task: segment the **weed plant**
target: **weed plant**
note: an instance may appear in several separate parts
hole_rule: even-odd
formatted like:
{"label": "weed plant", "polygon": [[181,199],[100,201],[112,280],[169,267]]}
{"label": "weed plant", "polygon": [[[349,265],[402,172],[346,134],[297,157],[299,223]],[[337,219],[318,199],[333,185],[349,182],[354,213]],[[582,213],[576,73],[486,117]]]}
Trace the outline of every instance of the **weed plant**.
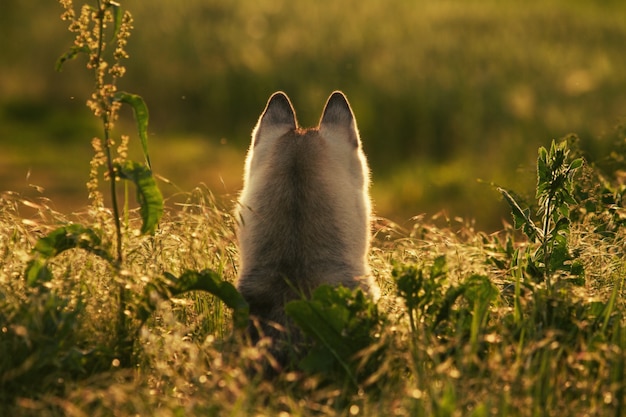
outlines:
{"label": "weed plant", "polygon": [[[97,141],[90,188],[94,202],[84,213],[68,216],[54,211],[43,201],[27,200],[11,192],[1,195],[0,204],[0,414],[15,416],[248,415],[451,416],[624,415],[626,380],[626,306],[623,301],[626,272],[623,191],[617,171],[607,173],[581,159],[572,141],[560,141],[538,151],[536,203],[525,204],[512,190],[499,189],[512,210],[513,224],[494,234],[482,233],[463,220],[419,217],[406,227],[378,218],[369,262],[383,292],[378,302],[344,288],[320,287],[311,298],[288,303],[286,312],[307,337],[307,352],[269,380],[260,371],[264,363],[272,363],[270,340],[263,338],[253,347],[236,329],[247,320],[246,305],[232,285],[238,264],[230,207],[216,200],[208,189],[199,188],[189,193],[184,204],[165,208],[153,178],[144,139],[145,164],[127,161],[122,148],[114,157],[112,124],[118,103],[129,103],[136,111],[140,139],[147,128],[147,109],[142,100],[99,81],[106,67],[92,52],[105,50],[104,27],[109,24],[118,45],[130,28],[131,16],[112,1],[97,2],[97,7],[84,6],[78,18],[65,0],[66,15],[78,38],[65,59],[85,53],[96,74],[96,91],[89,104],[103,123],[104,139]],[[116,207],[116,179],[129,179],[138,191],[139,208]],[[109,181],[111,209],[98,196],[102,165]]]}

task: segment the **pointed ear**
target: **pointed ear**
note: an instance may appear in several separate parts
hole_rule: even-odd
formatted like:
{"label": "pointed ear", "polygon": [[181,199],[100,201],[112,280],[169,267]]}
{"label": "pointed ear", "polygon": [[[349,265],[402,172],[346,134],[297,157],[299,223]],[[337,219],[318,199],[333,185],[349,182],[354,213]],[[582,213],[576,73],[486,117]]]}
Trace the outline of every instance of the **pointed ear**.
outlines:
{"label": "pointed ear", "polygon": [[349,140],[357,147],[359,143],[359,136],[355,118],[351,108],[345,95],[341,91],[336,91],[331,94],[324,109],[320,122],[320,130],[333,129],[345,129],[348,133]]}
{"label": "pointed ear", "polygon": [[289,99],[285,93],[281,92],[276,92],[269,99],[265,109],[260,118],[254,130],[253,135],[254,145],[256,146],[261,137],[267,137],[269,136],[277,138],[292,130],[296,129],[297,123],[294,109]]}

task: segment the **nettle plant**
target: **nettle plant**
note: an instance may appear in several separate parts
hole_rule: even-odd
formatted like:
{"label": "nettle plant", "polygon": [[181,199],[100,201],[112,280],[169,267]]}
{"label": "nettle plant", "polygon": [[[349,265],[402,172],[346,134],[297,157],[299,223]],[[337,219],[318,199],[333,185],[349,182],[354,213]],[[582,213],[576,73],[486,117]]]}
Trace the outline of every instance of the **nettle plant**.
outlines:
{"label": "nettle plant", "polygon": [[549,292],[562,277],[578,282],[584,279],[584,271],[581,263],[571,254],[568,244],[571,223],[570,212],[570,205],[577,204],[574,194],[574,177],[583,164],[583,158],[570,159],[566,140],[557,143],[553,140],[549,152],[545,147],[540,147],[537,162],[537,178],[536,197],[538,205],[537,215],[540,221],[533,220],[530,208],[522,209],[518,202],[508,190],[498,188],[511,208],[515,227],[521,229],[534,246],[530,246],[523,254],[516,250],[517,266],[523,265],[523,272],[537,282],[545,284]]}
{"label": "nettle plant", "polygon": [[[122,365],[130,364],[134,341],[140,329],[156,306],[157,301],[195,290],[203,290],[214,294],[234,310],[235,325],[241,327],[247,323],[247,304],[231,284],[222,280],[219,274],[211,270],[185,271],[178,277],[167,272],[147,282],[139,294],[128,283],[135,278],[130,276],[126,263],[123,221],[128,229],[128,204],[123,217],[118,199],[119,179],[135,186],[141,221],[140,233],[149,236],[155,235],[164,207],[163,197],[153,176],[148,149],[148,109],[143,99],[138,95],[118,90],[117,83],[126,74],[123,60],[129,58],[125,48],[134,23],[130,12],[123,10],[118,2],[107,0],[97,0],[94,5],[84,4],[77,13],[71,0],[60,0],[63,10],[62,19],[69,23],[68,30],[75,35],[74,43],[57,62],[57,71],[69,60],[84,54],[87,59],[86,67],[93,75],[95,82],[93,91],[86,104],[102,123],[102,138],[96,138],[91,141],[96,154],[91,162],[90,180],[87,185],[91,201],[96,213],[111,213],[114,228],[113,237],[102,227],[93,227],[72,223],[58,228],[36,242],[25,275],[28,286],[40,293],[51,292],[49,283],[54,277],[49,263],[58,255],[68,250],[81,249],[103,260],[109,265],[112,281],[116,283],[118,295],[115,353]],[[127,159],[129,136],[121,135],[117,148],[113,130],[122,105],[130,105],[133,110],[145,161],[141,163]],[[104,166],[104,178],[108,181],[111,211],[104,210],[104,198],[99,190],[100,168]]]}

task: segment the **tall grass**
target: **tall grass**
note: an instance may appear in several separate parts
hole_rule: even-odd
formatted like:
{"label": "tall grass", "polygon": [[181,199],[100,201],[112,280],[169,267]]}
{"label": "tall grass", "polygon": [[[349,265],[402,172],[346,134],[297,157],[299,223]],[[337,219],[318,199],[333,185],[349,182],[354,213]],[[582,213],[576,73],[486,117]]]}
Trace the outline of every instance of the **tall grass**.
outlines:
{"label": "tall grass", "polygon": [[[90,192],[97,192],[98,167],[104,165],[110,180],[130,178],[140,192],[139,209],[108,207],[97,197],[93,206],[73,216],[58,213],[44,200],[32,200],[7,191],[0,196],[0,413],[13,416],[250,415],[356,415],[475,416],[500,415],[623,415],[626,398],[626,305],[623,300],[626,271],[626,224],[619,154],[612,155],[614,170],[585,162],[572,138],[538,150],[535,202],[526,202],[512,190],[499,188],[512,211],[513,224],[494,234],[481,232],[465,219],[419,216],[403,227],[379,217],[369,261],[383,294],[375,304],[360,292],[322,286],[308,299],[292,301],[285,310],[306,336],[305,346],[293,346],[294,359],[284,371],[270,376],[264,370],[273,360],[270,339],[263,338],[254,346],[236,329],[247,320],[247,307],[232,285],[238,263],[230,204],[219,200],[206,188],[197,188],[171,204],[151,223],[147,192],[155,183],[144,183],[152,165],[127,164],[122,151],[115,162],[103,152],[94,159]],[[105,16],[115,23],[119,4],[106,0],[86,14],[98,27],[90,32],[100,42],[77,43],[66,58],[85,52],[98,64]],[[90,104],[104,124],[105,143],[110,144],[111,104],[136,100],[97,83],[97,91]]]}
{"label": "tall grass", "polygon": [[[536,279],[523,260],[539,246],[510,228],[496,234],[486,234],[454,219],[441,228],[422,218],[407,230],[380,218],[369,262],[384,294],[376,307],[352,302],[351,294],[322,295],[291,308],[319,307],[325,318],[317,324],[311,320],[306,324],[344,328],[337,340],[312,339],[315,355],[272,380],[265,380],[253,371],[267,354],[263,342],[255,348],[233,336],[230,313],[217,298],[200,293],[159,303],[143,328],[135,345],[133,368],[122,366],[109,352],[115,319],[108,267],[82,250],[69,250],[53,262],[54,278],[46,285],[50,292],[32,291],[23,277],[31,249],[40,236],[69,219],[41,204],[9,194],[2,196],[2,268],[0,368],[2,400],[7,415],[164,415],[197,414],[220,415],[478,415],[621,415],[624,405],[624,353],[626,346],[623,293],[626,273],[624,228],[618,227],[606,234],[589,212],[571,224],[567,241],[569,253],[584,267],[584,279],[561,272],[550,289]],[[232,281],[236,274],[237,257],[229,208],[221,206],[207,190],[198,189],[188,195],[186,204],[166,210],[159,230],[151,241],[135,233],[128,236],[129,275],[142,278],[131,286],[140,286],[162,272],[209,268],[220,272],[225,280]],[[343,337],[359,348],[332,366]],[[343,305],[354,307],[345,322],[330,313]],[[129,221],[138,227],[142,218],[132,211]],[[25,217],[23,209],[35,210],[35,216]],[[582,205],[572,205],[572,212],[580,210]]]}

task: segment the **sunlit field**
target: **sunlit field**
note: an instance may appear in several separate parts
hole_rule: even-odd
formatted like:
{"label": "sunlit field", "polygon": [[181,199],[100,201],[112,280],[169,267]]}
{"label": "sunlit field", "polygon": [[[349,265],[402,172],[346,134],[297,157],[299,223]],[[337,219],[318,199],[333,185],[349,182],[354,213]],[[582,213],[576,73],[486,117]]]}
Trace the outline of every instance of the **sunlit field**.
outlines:
{"label": "sunlit field", "polygon": [[[231,217],[205,189],[189,192],[183,205],[165,211],[155,236],[140,236],[140,215],[133,211],[124,224],[124,269],[118,270],[94,252],[80,249],[94,243],[92,235],[80,235],[75,245],[49,260],[50,275],[32,274],[32,261],[48,249],[37,239],[69,221],[85,224],[102,239],[98,247],[113,250],[113,227],[109,210],[68,217],[35,202],[4,194],[0,216],[2,265],[0,301],[0,397],[3,415],[27,416],[242,415],[426,415],[622,415],[624,404],[626,334],[623,297],[626,243],[623,206],[608,209],[599,199],[617,196],[606,190],[592,191],[586,205],[572,205],[569,215],[549,224],[547,240],[532,239],[511,229],[488,235],[458,222],[441,229],[420,219],[406,229],[383,220],[376,222],[370,263],[383,294],[376,305],[348,292],[323,292],[298,307],[312,306],[319,315],[307,318],[307,329],[336,329],[332,337],[319,339],[311,332],[311,355],[268,380],[258,368],[269,360],[265,342],[252,348],[236,330],[232,309],[203,290],[179,295],[156,291],[163,285],[178,285],[175,279],[185,271],[210,271],[226,283],[234,281],[238,260]],[[127,295],[122,310],[131,344],[119,334],[120,285]],[[577,198],[592,190],[579,177]],[[543,218],[533,212],[529,215],[540,229]],[[544,263],[544,250],[551,251],[551,261]]]}
{"label": "sunlit field", "polygon": [[[307,1],[189,1],[181,4],[162,1],[130,3],[136,26],[128,44],[130,57],[121,87],[142,95],[150,108],[150,137],[152,152],[166,156],[155,160],[155,172],[187,190],[200,183],[207,183],[216,194],[236,194],[241,184],[240,166],[250,133],[271,92],[282,89],[291,97],[302,125],[315,126],[325,99],[335,88],[345,91],[354,109],[373,171],[375,204],[380,214],[401,223],[418,214],[433,215],[440,212],[475,220],[480,228],[493,231],[501,228],[507,211],[489,182],[512,188],[532,198],[534,162],[537,148],[573,132],[578,134],[589,159],[601,164],[616,140],[615,128],[623,121],[626,56],[622,53],[626,34],[623,2],[543,1],[524,2],[468,1],[408,2],[346,1],[331,5]],[[87,202],[84,188],[91,137],[102,134],[83,105],[93,84],[80,59],[59,73],[54,71],[55,60],[71,45],[72,38],[58,18],[62,10],[54,1],[39,5],[9,1],[0,18],[0,44],[4,58],[0,64],[0,135],[2,139],[1,189],[37,194],[28,184],[42,186],[55,205],[65,211],[81,208]],[[166,196],[177,189],[163,186]]]}
{"label": "sunlit field", "polygon": [[[89,2],[103,12],[80,14],[80,0],[60,18],[65,1],[37,5],[9,0],[0,13],[0,319],[0,416],[443,416],[622,416],[626,411],[626,256],[626,182],[624,113],[626,8],[621,2],[544,1],[338,2],[283,1]],[[304,339],[286,346],[287,363],[279,367],[268,337],[253,345],[242,330],[248,322],[248,305],[234,287],[239,261],[233,212],[251,132],[271,92],[286,90],[303,125],[315,126],[325,98],[337,88],[349,96],[372,170],[375,216],[369,262],[382,296],[375,302],[358,291],[322,286],[310,298],[289,302],[285,311]]]}

